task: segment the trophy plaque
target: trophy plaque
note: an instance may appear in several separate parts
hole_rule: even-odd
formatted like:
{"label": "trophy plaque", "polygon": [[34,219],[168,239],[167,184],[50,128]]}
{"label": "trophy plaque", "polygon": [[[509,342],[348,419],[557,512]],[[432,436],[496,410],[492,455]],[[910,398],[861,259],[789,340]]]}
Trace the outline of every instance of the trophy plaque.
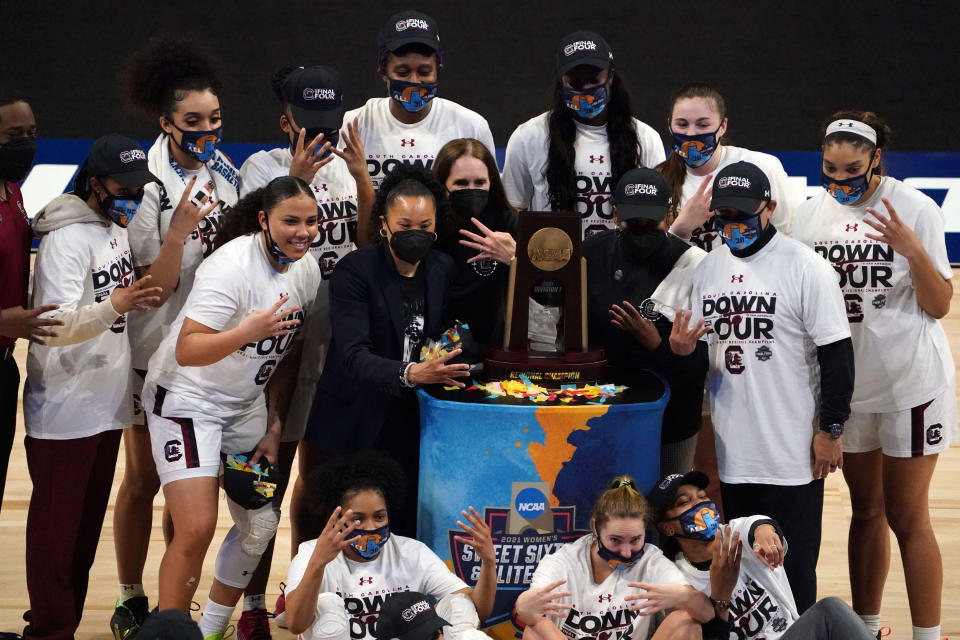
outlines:
{"label": "trophy plaque", "polygon": [[516,256],[511,260],[503,348],[490,348],[484,361],[484,370],[489,377],[516,378],[522,375],[543,386],[558,386],[565,383],[578,384],[601,381],[607,362],[602,348],[588,346],[587,327],[586,265],[581,253],[581,215],[573,212],[522,212],[519,216]]}

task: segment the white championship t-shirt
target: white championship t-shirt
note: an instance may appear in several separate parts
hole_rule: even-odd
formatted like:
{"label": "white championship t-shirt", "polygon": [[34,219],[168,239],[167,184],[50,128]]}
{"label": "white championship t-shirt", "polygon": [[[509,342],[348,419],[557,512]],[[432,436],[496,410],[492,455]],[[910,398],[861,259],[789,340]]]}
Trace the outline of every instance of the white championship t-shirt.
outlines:
{"label": "white championship t-shirt", "polygon": [[638,593],[637,589],[628,586],[628,582],[644,582],[656,584],[689,584],[681,572],[652,544],[645,544],[643,556],[631,567],[622,571],[614,570],[600,585],[594,582],[590,555],[595,536],[585,535],[574,542],[567,544],[541,560],[531,579],[530,588],[538,588],[559,580],[567,580],[559,589],[571,592],[572,596],[554,601],[573,606],[562,619],[551,618],[566,637],[581,640],[588,638],[596,640],[619,640],[629,634],[629,638],[642,639],[647,638],[653,621],[653,616],[642,616],[628,608],[632,601],[624,601],[625,596]]}
{"label": "white championship t-shirt", "polygon": [[[130,347],[125,315],[117,317],[111,327],[92,338],[76,344],[63,346],[46,346],[30,343],[27,361],[27,377],[23,397],[25,429],[28,436],[40,439],[77,439],[128,426],[131,420],[131,398],[127,392],[130,364]],[[133,264],[127,239],[127,230],[112,223],[108,226],[87,222],[70,224],[45,234],[40,243],[34,269],[32,306],[59,304],[61,311],[69,311],[107,299],[116,287],[134,283]],[[151,310],[134,312],[144,314],[156,312]]]}
{"label": "white championship t-shirt", "polygon": [[400,163],[414,164],[430,170],[437,153],[448,141],[463,138],[479,139],[495,157],[494,140],[487,121],[479,114],[456,103],[442,98],[436,98],[431,101],[430,111],[424,120],[413,124],[405,124],[396,119],[389,111],[391,98],[382,97],[369,99],[365,105],[347,112],[344,116],[344,126],[359,117],[359,131],[365,150],[368,168],[374,187],[378,189],[382,179]]}
{"label": "white championship t-shirt", "polygon": [[[577,199],[575,208],[582,216],[583,238],[612,228],[611,198],[615,186],[612,175],[612,165],[606,127],[586,125],[575,120],[577,131],[574,143]],[[509,201],[514,207],[534,211],[550,211],[549,188],[546,176],[548,160],[548,111],[520,125],[511,136],[507,145],[503,171],[503,183]],[[665,159],[665,153],[661,138],[653,128],[638,120],[633,119],[642,153],[640,159],[642,167],[654,167]]]}
{"label": "white championship t-shirt", "polygon": [[130,325],[133,368],[143,370],[177,316],[190,292],[197,269],[201,262],[212,253],[216,234],[222,223],[223,208],[234,205],[238,198],[236,191],[215,188],[215,181],[211,172],[219,167],[224,172],[236,171],[224,156],[220,156],[210,170],[206,165],[197,170],[180,169],[183,179],[174,171],[165,172],[165,184],[150,183],[145,186],[143,200],[128,228],[134,267],[149,266],[156,260],[185,187],[192,177],[198,177],[194,190],[204,188],[220,202],[199,224],[185,242],[180,267],[180,277],[175,290],[161,307],[149,314],[131,314]]}
{"label": "white championship t-shirt", "polygon": [[[753,552],[748,542],[751,528],[759,520],[768,519],[764,516],[753,516],[730,520],[731,534],[738,530],[743,543],[739,579],[731,595],[729,612],[732,619],[731,640],[746,638],[753,640],[774,640],[780,637],[799,617],[790,585],[785,570],[782,566],[772,571]],[[711,592],[709,569],[703,570],[695,568],[680,552],[675,559],[675,564],[688,580],[696,589],[709,596]]]}
{"label": "white championship t-shirt", "polygon": [[[355,248],[355,241],[357,222],[357,186],[344,161],[335,157],[331,162],[320,168],[310,183],[320,209],[320,219],[318,225],[318,234],[311,245],[310,254],[318,261],[323,279],[328,280],[337,261]],[[289,147],[255,152],[244,163],[240,171],[241,197],[259,188],[265,187],[273,179],[288,175],[293,156]]]}
{"label": "white championship t-shirt", "polygon": [[878,235],[864,220],[877,221],[865,211],[869,206],[885,217],[889,215],[880,198],[887,198],[900,218],[919,238],[937,270],[945,278],[953,277],[945,248],[944,213],[929,197],[893,178],[885,177],[869,200],[849,206],[841,205],[824,190],[798,208],[793,237],[811,247],[832,265],[842,290],[851,330],[856,361],[856,382],[851,408],[857,412],[884,413],[910,409],[938,396],[948,385],[942,359],[951,355],[936,348],[944,331],[939,321],[922,310],[917,299],[908,261],[887,244],[867,238],[866,234]]}
{"label": "white championship t-shirt", "polygon": [[[349,560],[341,553],[325,567],[321,585],[321,593],[334,592],[342,598],[350,621],[350,636],[352,640],[368,639],[373,640],[376,623],[381,606],[386,597],[396,592],[415,591],[439,599],[450,594],[467,589],[468,585],[450,571],[440,558],[424,544],[414,539],[392,534],[375,560],[364,562]],[[286,594],[293,592],[302,580],[316,544],[315,539],[299,544],[298,552],[290,565],[286,582]]]}
{"label": "white championship t-shirt", "polygon": [[[146,382],[165,387],[170,393],[165,397],[164,410],[171,415],[194,415],[198,413],[226,417],[249,411],[256,403],[264,403],[264,387],[298,335],[304,318],[310,312],[320,281],[319,268],[314,260],[302,259],[290,264],[286,273],[278,273],[270,263],[263,246],[262,233],[241,236],[227,243],[206,259],[197,271],[193,289],[178,317],[149,363]],[[219,332],[235,328],[252,312],[267,310],[283,295],[290,295],[284,309],[299,306],[299,310],[285,319],[300,319],[301,325],[285,336],[264,338],[256,343],[249,343],[214,364],[203,366],[181,366],[176,362],[175,350],[183,321],[187,317]]]}
{"label": "white championship t-shirt", "polygon": [[720,480],[729,483],[753,483],[796,486],[812,482],[811,441],[817,427],[820,373],[816,348],[851,337],[842,298],[830,266],[808,247],[778,232],[759,252],[739,259],[724,245],[709,253],[694,271],[691,298],[694,324],[702,316],[713,330],[705,336],[709,349],[708,385],[716,440]]}
{"label": "white championship t-shirt", "polygon": [[[729,165],[742,161],[752,163],[762,170],[769,180],[771,188],[771,199],[776,201],[777,205],[771,220],[778,231],[791,236],[795,209],[805,200],[803,194],[799,191],[791,188],[781,162],[773,155],[733,146],[722,145],[719,151],[720,157],[718,165],[711,175],[715,176],[720,170]],[[693,231],[690,242],[703,249],[709,251],[722,245],[723,241],[711,225],[708,230],[701,226]],[[692,198],[701,185],[706,176],[695,176],[688,168],[682,189],[682,201],[676,206],[676,211],[680,210],[685,202]]]}

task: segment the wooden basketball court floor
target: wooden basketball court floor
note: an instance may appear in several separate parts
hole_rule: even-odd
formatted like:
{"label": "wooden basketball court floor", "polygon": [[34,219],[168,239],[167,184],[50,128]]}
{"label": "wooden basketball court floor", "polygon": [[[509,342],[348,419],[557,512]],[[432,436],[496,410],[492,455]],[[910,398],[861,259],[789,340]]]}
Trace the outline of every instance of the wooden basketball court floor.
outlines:
{"label": "wooden basketball court floor", "polygon": [[[31,486],[24,455],[22,413],[18,418],[18,433],[13,449],[0,522],[0,631],[22,631],[21,615],[29,606],[25,583],[24,548],[25,526]],[[960,445],[956,445],[940,456],[930,492],[931,515],[943,557],[944,577],[942,628],[944,637],[960,637],[960,507]],[[846,546],[850,512],[849,496],[841,474],[836,472],[827,479],[823,520],[823,540],[818,568],[819,597],[834,595],[850,602]],[[113,508],[116,491],[123,473],[123,452],[121,447],[112,496],[91,577],[84,615],[76,637],[80,640],[111,638],[107,625],[118,593],[112,529]],[[891,565],[882,608],[882,624],[892,626],[892,639],[911,638],[911,625],[898,548],[891,532]],[[290,542],[289,520],[283,517],[278,535],[272,573],[267,592],[267,602],[271,608],[287,571]],[[154,504],[154,527],[144,581],[153,605],[157,592],[157,573],[163,547],[160,525],[162,506],[162,494]],[[212,576],[216,547],[232,524],[226,506],[221,504],[218,532],[205,561],[203,577],[196,599],[203,606]],[[960,361],[960,296],[960,291],[954,295],[951,312],[943,321],[956,358]],[[25,377],[26,343],[20,340],[16,353],[21,373]],[[292,634],[274,626],[273,637],[279,639],[294,638]]]}

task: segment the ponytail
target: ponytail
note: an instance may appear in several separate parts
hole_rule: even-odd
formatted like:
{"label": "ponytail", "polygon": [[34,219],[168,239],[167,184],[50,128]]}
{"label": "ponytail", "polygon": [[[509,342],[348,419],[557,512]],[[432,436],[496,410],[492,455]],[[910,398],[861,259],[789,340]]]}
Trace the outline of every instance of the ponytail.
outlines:
{"label": "ponytail", "polygon": [[625,475],[615,477],[608,485],[608,488],[598,499],[594,506],[592,517],[597,532],[609,520],[621,518],[640,518],[646,526],[651,523],[652,511],[646,500],[639,491],[635,481],[632,477]]}
{"label": "ponytail", "polygon": [[215,237],[215,243],[217,249],[235,238],[261,231],[259,212],[264,211],[268,216],[279,203],[300,194],[307,195],[314,199],[313,192],[307,183],[295,176],[283,176],[274,179],[264,187],[253,191],[242,198],[224,214],[222,224]]}

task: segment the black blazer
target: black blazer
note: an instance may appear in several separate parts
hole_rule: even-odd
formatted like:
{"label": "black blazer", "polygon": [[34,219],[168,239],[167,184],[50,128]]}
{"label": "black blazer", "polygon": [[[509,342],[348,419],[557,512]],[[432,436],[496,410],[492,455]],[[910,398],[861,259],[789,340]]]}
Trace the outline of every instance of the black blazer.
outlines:
{"label": "black blazer", "polygon": [[[399,375],[403,366],[402,357],[404,322],[402,309],[403,293],[402,283],[386,243],[382,241],[349,253],[339,260],[330,281],[331,342],[307,427],[306,439],[326,453],[341,453],[372,445],[393,407],[403,401],[412,402],[412,391],[401,386]],[[439,251],[430,250],[418,267],[424,269],[425,337],[436,338],[448,328],[448,298],[454,272],[453,259]]]}

